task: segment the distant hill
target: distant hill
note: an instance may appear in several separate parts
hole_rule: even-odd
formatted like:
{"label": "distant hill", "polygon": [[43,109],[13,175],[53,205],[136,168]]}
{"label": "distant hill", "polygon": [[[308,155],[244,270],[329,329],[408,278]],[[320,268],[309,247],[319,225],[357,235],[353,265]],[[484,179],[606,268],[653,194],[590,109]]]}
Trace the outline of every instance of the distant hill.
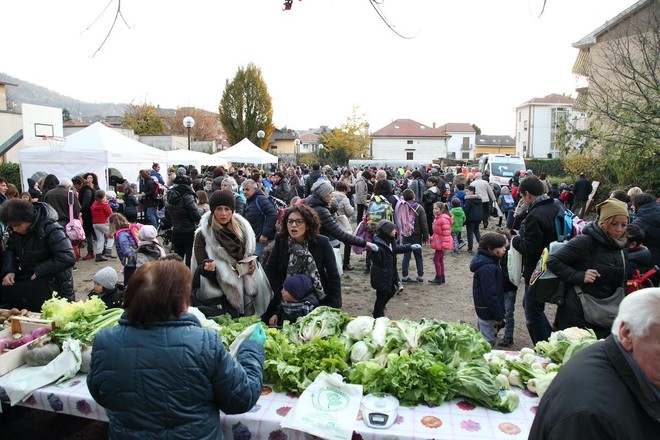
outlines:
{"label": "distant hill", "polygon": [[12,83],[18,85],[18,87],[6,87],[8,108],[10,108],[12,101],[19,106],[15,109],[20,112],[20,104],[23,103],[62,108],[66,108],[74,119],[80,115],[84,116],[123,116],[124,109],[127,104],[113,103],[89,103],[65,96],[44,87],[16,78],[4,73],[0,72],[0,81]]}

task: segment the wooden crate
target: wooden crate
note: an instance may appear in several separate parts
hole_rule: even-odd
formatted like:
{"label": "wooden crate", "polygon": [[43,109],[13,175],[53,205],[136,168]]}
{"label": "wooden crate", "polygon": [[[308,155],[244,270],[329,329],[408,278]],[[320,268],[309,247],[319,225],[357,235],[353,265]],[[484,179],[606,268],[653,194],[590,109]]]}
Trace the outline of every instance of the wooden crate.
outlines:
{"label": "wooden crate", "polygon": [[[15,333],[28,334],[38,328],[46,327],[54,330],[54,321],[23,317],[12,317],[12,329],[8,328],[0,331],[0,339],[10,337]],[[19,367],[25,363],[25,357],[29,343],[14,349],[0,353],[0,376],[1,376]]]}

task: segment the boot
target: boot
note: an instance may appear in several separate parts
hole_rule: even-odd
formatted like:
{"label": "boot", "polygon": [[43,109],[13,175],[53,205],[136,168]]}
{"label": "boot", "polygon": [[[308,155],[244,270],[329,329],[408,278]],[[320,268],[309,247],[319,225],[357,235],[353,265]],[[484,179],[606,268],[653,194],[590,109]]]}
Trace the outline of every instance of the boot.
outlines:
{"label": "boot", "polygon": [[427,281],[432,284],[436,284],[438,285],[442,284],[442,278],[438,276],[437,275],[434,279]]}
{"label": "boot", "polygon": [[441,276],[440,278],[441,284],[443,284],[447,281],[445,281],[445,276]]}
{"label": "boot", "polygon": [[83,260],[89,260],[93,258],[95,256],[93,252],[89,251],[82,259]]}
{"label": "boot", "polygon": [[112,249],[108,248],[106,249],[105,250],[104,255],[105,257],[115,259],[116,257],[112,255]]}
{"label": "boot", "polygon": [[104,258],[102,254],[97,254],[95,260],[95,262],[104,262],[108,261],[108,259]]}

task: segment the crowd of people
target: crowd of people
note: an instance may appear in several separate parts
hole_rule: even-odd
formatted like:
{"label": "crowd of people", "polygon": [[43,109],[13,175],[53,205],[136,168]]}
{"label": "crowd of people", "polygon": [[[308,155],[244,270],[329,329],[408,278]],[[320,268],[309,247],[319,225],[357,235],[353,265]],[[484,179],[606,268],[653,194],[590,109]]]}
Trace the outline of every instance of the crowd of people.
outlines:
{"label": "crowd of people", "polygon": [[[119,327],[97,339],[90,389],[103,405],[113,409],[110,418],[114,432],[123,433],[128,426],[141,425],[122,401],[129,391],[118,384],[135,372],[126,371],[141,344],[163,352],[192,343],[182,329],[190,329],[214,349],[197,353],[199,346],[189,350],[190,371],[205,370],[194,382],[207,396],[199,410],[244,410],[253,404],[263,362],[262,335],[257,326],[252,344],[232,363],[216,338],[199,328],[199,320],[185,312],[190,304],[206,315],[259,316],[266,326],[281,326],[285,320],[293,321],[322,305],[342,308],[342,272],[355,270],[350,257],[355,252],[366,252],[365,269],[375,294],[372,316],[386,316],[388,302],[408,283],[425,283],[441,290],[447,276],[445,257],[469,253],[476,326],[493,348],[513,345],[514,315],[518,285],[509,274],[508,257],[514,248],[521,255],[526,327],[533,343],[549,338],[551,331],[575,326],[592,329],[602,338],[612,331],[611,322],[593,322],[583,309],[581,295],[606,300],[626,288],[626,279],[660,264],[660,205],[655,197],[636,188],[615,192],[595,208],[597,217],[548,258],[547,265],[566,285],[565,303],[559,307],[552,323],[545,314],[545,303],[532,296],[529,283],[545,248],[560,238],[555,221],[567,207],[584,217],[592,185],[582,173],[572,186],[549,183],[545,174],[535,175],[532,170],[518,170],[507,185],[496,185],[476,169],[427,167],[391,169],[287,166],[270,170],[215,167],[202,173],[191,167],[170,168],[163,177],[158,164],[140,172],[137,185],[112,175],[110,191],[101,189],[93,172],[65,180],[50,174],[37,183],[31,179],[28,193],[9,192],[8,182],[0,177],[0,221],[3,227],[2,286],[48,280],[41,288],[74,300],[73,277],[77,260],[92,260],[100,265],[91,294],[98,295],[109,306],[127,309]],[[218,429],[216,424],[181,415],[188,431],[205,435]],[[425,278],[423,248],[431,250],[434,276]],[[114,268],[101,266],[110,258],[118,258],[123,268],[123,284]],[[151,329],[128,344],[122,334],[134,329]],[[78,219],[87,237],[75,240],[69,230]],[[241,395],[240,405],[232,406],[218,395]],[[242,386],[232,388],[223,375],[234,374]],[[172,378],[172,387],[193,383],[181,376]],[[157,415],[163,408],[157,401],[148,410]],[[165,230],[172,255],[162,245]],[[118,370],[112,359],[124,359]],[[413,256],[417,275],[411,277]],[[155,348],[158,341],[168,341],[163,347]],[[164,365],[162,374],[174,374]]]}

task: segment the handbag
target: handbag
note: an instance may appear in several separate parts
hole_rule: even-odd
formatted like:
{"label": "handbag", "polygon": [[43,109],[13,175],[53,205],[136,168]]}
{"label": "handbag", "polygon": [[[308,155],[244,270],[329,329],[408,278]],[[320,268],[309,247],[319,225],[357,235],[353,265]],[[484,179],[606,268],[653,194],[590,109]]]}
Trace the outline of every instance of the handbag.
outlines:
{"label": "handbag", "polygon": [[73,201],[74,193],[71,189],[68,194],[69,217],[69,221],[65,227],[65,232],[68,238],[73,242],[81,242],[86,239],[86,235],[80,218],[74,218],[73,211]]}
{"label": "handbag", "polygon": [[207,318],[228,314],[235,318],[239,318],[240,314],[229,302],[227,298],[219,287],[215,285],[205,278],[200,276],[200,288],[193,289],[191,297],[191,305],[198,308]]}
{"label": "handbag", "polygon": [[547,267],[547,261],[551,251],[553,252],[559,247],[568,242],[552,242],[549,247],[544,249],[535,269],[530,278],[530,283],[528,293],[533,300],[540,303],[552,303],[560,306],[564,304],[565,288],[564,282],[551,271]]}
{"label": "handbag", "polygon": [[512,247],[508,250],[507,259],[507,265],[508,275],[510,282],[516,286],[519,286],[522,276],[522,255],[519,251]]}
{"label": "handbag", "polygon": [[[587,323],[601,327],[610,327],[614,321],[618,313],[619,306],[625,295],[625,288],[622,286],[617,287],[611,296],[604,298],[597,298],[583,291],[581,287],[576,285],[574,288],[582,306],[585,320]],[[624,283],[626,273],[625,260],[625,256],[622,249],[621,252],[623,264]]]}

